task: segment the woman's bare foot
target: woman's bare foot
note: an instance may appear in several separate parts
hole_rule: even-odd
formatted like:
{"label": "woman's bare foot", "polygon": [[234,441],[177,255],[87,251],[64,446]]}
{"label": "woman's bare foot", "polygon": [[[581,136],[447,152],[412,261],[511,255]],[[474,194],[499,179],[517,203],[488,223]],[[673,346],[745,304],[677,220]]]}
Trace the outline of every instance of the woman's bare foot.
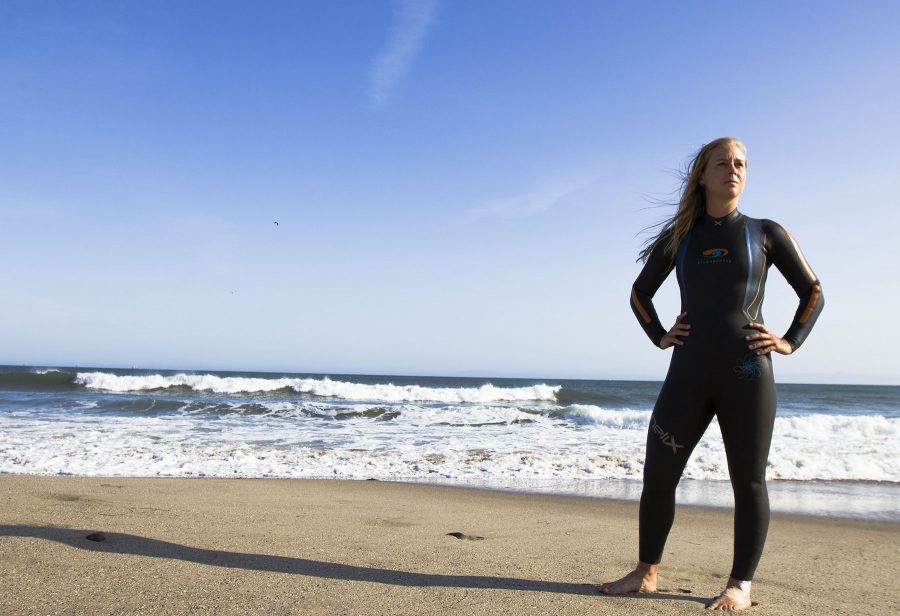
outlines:
{"label": "woman's bare foot", "polygon": [[636,568],[625,576],[616,581],[603,584],[600,589],[600,593],[608,595],[620,595],[637,592],[655,592],[657,588],[657,580],[658,564],[650,565],[639,562]]}
{"label": "woman's bare foot", "polygon": [[750,599],[749,584],[746,589],[746,591],[739,587],[736,580],[730,579],[724,591],[714,599],[706,608],[711,610],[734,611],[739,611],[751,607],[752,603]]}

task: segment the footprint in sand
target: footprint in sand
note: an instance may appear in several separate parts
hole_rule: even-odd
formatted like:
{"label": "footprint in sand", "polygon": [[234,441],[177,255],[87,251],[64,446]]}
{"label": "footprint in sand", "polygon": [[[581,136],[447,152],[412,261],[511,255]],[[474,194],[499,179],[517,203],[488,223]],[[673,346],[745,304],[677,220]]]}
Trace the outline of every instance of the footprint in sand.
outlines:
{"label": "footprint in sand", "polygon": [[451,532],[446,535],[451,536],[461,540],[470,540],[468,541],[484,540],[484,537],[480,536],[470,535],[460,532]]}

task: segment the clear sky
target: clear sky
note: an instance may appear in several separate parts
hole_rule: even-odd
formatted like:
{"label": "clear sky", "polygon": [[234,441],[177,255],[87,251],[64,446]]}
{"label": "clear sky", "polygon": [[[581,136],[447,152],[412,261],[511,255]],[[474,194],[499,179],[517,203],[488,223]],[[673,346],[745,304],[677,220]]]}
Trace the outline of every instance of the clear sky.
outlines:
{"label": "clear sky", "polygon": [[[900,49],[900,2],[744,2],[294,1],[290,2],[160,1],[57,2],[3,0],[0,11],[0,363],[349,373],[663,379],[669,355],[654,348],[635,321],[627,300],[645,227],[672,210],[650,207],[678,187],[673,174],[701,144],[721,135],[738,136],[749,146],[749,176],[741,211],[780,222],[794,234],[823,284],[827,304],[814,332],[795,356],[776,360],[776,377],[784,381],[900,384],[898,309],[900,305]],[[792,291],[773,267],[764,312],[768,323],[783,333],[797,305]],[[657,306],[667,326],[679,310],[674,276],[659,292]]]}

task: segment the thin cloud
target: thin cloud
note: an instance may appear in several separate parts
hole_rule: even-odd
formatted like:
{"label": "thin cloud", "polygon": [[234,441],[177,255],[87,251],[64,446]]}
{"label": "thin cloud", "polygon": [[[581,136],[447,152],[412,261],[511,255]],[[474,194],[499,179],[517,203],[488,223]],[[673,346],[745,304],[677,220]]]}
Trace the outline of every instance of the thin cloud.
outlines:
{"label": "thin cloud", "polygon": [[493,201],[471,210],[465,218],[466,222],[488,218],[515,219],[527,218],[539,215],[553,208],[584,198],[583,192],[594,184],[593,180],[558,183],[546,185],[535,190],[510,197]]}
{"label": "thin cloud", "polygon": [[409,71],[413,61],[423,44],[426,35],[433,21],[437,6],[437,0],[395,0],[391,29],[386,45],[374,60],[370,74],[370,99],[375,106],[381,106],[386,102],[397,85]]}
{"label": "thin cloud", "polygon": [[565,190],[547,190],[528,193],[492,202],[481,207],[476,210],[476,216],[481,217],[520,218],[535,216],[552,208],[573,191]]}

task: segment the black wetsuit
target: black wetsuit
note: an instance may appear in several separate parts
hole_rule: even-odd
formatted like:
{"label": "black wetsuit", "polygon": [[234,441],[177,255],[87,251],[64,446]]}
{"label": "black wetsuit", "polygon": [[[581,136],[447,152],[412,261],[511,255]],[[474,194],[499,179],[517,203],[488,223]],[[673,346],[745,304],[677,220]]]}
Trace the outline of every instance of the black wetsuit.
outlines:
{"label": "black wetsuit", "polygon": [[775,414],[776,396],[770,355],[757,356],[743,337],[759,331],[746,326],[752,321],[763,323],[761,308],[768,267],[774,263],[800,298],[800,305],[785,338],[796,350],[806,338],[824,304],[820,285],[790,234],[775,222],[746,217],[736,210],[723,218],[701,217],[679,245],[674,261],[664,253],[665,240],[655,247],[634,284],[630,304],[642,327],[657,347],[665,333],[650,299],[675,267],[681,293],[681,305],[691,329],[682,346],[675,345],[670,367],[650,420],[640,512],[640,561],[652,564],[659,563],[674,516],[676,486],[691,453],[714,416],[718,417],[735,498],[735,533],[732,578],[751,581],[761,555],[768,527],[769,511],[765,473]]}

